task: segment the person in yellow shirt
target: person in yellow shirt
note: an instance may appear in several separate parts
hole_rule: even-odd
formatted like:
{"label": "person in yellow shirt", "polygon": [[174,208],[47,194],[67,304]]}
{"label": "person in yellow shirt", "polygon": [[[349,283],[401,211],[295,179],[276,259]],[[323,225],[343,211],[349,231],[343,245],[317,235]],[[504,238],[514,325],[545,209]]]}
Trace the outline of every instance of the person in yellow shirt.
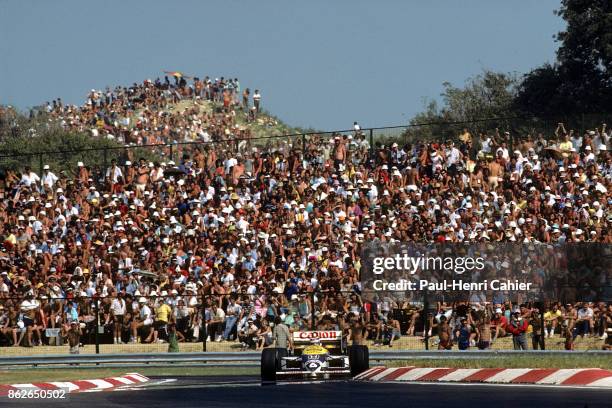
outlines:
{"label": "person in yellow shirt", "polygon": [[564,138],[564,141],[559,144],[559,149],[562,151],[567,152],[571,151],[572,147],[573,147],[569,134],[566,134]]}
{"label": "person in yellow shirt", "polygon": [[562,317],[562,312],[558,309],[557,305],[553,305],[552,310],[549,310],[544,313],[544,321],[545,325],[544,329],[545,333],[545,338],[551,338],[554,336],[555,330],[557,326],[559,321]]}
{"label": "person in yellow shirt", "polygon": [[165,331],[170,320],[172,313],[172,309],[167,303],[166,299],[163,299],[163,303],[160,304],[155,310],[155,321],[152,329],[149,335],[145,341],[146,342],[155,343],[163,342],[163,340],[159,338],[159,331]]}

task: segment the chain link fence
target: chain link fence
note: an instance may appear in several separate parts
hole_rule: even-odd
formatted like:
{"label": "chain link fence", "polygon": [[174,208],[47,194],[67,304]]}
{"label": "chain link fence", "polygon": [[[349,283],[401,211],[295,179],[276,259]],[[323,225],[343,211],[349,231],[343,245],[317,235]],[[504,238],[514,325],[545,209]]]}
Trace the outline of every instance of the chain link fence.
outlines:
{"label": "chain link fence", "polygon": [[369,149],[371,155],[375,149],[395,142],[401,145],[416,143],[429,140],[459,140],[459,136],[467,131],[473,136],[475,145],[479,144],[480,139],[484,134],[493,135],[497,133],[510,147],[529,137],[534,138],[542,136],[547,140],[556,140],[555,132],[560,123],[564,124],[565,130],[580,134],[589,129],[600,129],[611,115],[607,113],[563,117],[534,118],[530,117],[494,118],[448,122],[428,123],[386,127],[314,132],[261,137],[248,139],[233,137],[208,141],[182,142],[176,141],[164,144],[120,145],[91,149],[52,151],[44,151],[20,154],[0,154],[0,170],[21,170],[26,166],[42,174],[44,164],[48,164],[56,171],[63,171],[69,174],[74,173],[78,162],[82,162],[93,171],[107,169],[113,159],[121,166],[127,161],[135,162],[141,157],[152,162],[174,162],[179,163],[187,157],[192,157],[197,150],[214,148],[237,153],[247,154],[255,149],[268,152],[279,151],[283,152],[296,151],[303,157],[312,147],[333,146],[334,137],[349,139],[349,148],[353,153],[358,150]]}
{"label": "chain link fence", "polygon": [[[360,293],[353,290],[331,289],[303,293],[277,290],[256,293],[245,289],[230,294],[204,295],[193,292],[179,295],[172,291],[156,293],[113,296],[79,294],[57,297],[40,296],[36,300],[19,297],[0,298],[0,350],[5,355],[62,354],[69,352],[70,329],[80,328],[80,352],[85,353],[156,353],[170,351],[193,352],[203,351],[222,352],[254,351],[273,345],[273,325],[281,320],[293,331],[342,331],[349,342],[361,337],[375,351],[478,349],[507,350],[514,349],[518,341],[527,349],[566,350],[570,339],[574,349],[601,349],[610,317],[603,302],[589,320],[580,319],[575,307],[550,301],[521,304],[520,311],[527,323],[523,335],[512,335],[510,326],[515,324],[512,310],[519,307],[508,302],[497,305],[487,302],[438,302],[434,293],[416,295],[409,292]],[[26,306],[35,303],[35,308]]]}

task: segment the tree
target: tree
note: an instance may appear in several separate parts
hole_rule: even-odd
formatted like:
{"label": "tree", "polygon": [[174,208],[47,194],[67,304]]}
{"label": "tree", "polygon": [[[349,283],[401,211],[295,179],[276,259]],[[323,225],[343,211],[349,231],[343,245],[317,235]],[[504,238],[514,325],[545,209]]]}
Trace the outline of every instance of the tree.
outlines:
{"label": "tree", "polygon": [[[0,106],[0,172],[9,169],[20,171],[27,165],[39,172],[43,164],[49,164],[54,171],[65,170],[75,170],[78,161],[82,161],[88,166],[103,166],[109,163],[112,158],[120,160],[128,153],[123,145],[114,140],[92,137],[89,133],[69,131],[61,127],[58,122],[53,120],[43,113],[27,116],[20,113],[15,108]],[[153,161],[160,159],[158,155],[145,148],[133,148],[134,155]]]}
{"label": "tree", "polygon": [[[443,105],[440,109],[435,101],[428,101],[425,111],[418,114],[410,121],[411,125],[427,123],[433,123],[435,125],[419,126],[408,131],[412,136],[425,139],[436,137],[448,137],[455,136],[465,127],[469,127],[472,132],[476,132],[494,128],[500,126],[504,118],[514,115],[513,105],[519,83],[516,75],[489,71],[485,70],[482,74],[469,78],[463,88],[457,87],[448,82],[443,83],[444,90],[442,94]],[[450,122],[469,122],[468,124],[460,123],[449,125],[434,123],[447,123]],[[483,117],[490,120],[482,121]]]}
{"label": "tree", "polygon": [[538,114],[574,115],[578,113],[598,113],[608,109],[612,104],[612,2],[608,0],[562,0],[561,7],[556,13],[567,22],[566,30],[558,33],[554,38],[561,43],[557,53],[557,59],[554,65],[547,64],[533,70],[525,75],[521,84],[515,106],[520,111]]}
{"label": "tree", "polygon": [[567,29],[557,34],[556,39],[562,43],[556,55],[561,68],[570,70],[575,69],[577,74],[593,74],[596,80],[602,80],[606,86],[612,85],[612,3],[608,0],[562,0],[562,7],[556,13],[567,21]]}

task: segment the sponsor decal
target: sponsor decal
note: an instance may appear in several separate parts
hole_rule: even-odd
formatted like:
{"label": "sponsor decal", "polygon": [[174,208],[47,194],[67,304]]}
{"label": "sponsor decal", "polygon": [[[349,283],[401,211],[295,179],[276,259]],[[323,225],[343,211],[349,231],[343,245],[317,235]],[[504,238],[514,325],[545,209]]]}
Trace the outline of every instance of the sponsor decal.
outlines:
{"label": "sponsor decal", "polygon": [[316,339],[325,340],[336,340],[341,338],[341,331],[308,331],[306,332],[294,332],[293,335],[294,339],[305,340],[312,340]]}

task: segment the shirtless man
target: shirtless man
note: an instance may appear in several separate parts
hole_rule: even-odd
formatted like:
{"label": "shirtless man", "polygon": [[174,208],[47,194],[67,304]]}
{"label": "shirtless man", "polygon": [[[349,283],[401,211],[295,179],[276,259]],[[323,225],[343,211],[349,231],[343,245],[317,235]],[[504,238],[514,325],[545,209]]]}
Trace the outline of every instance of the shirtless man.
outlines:
{"label": "shirtless man", "polygon": [[364,323],[361,318],[354,317],[350,320],[349,333],[349,338],[353,345],[364,345],[367,331]]}
{"label": "shirtless man", "polygon": [[334,165],[336,169],[340,170],[340,166],[344,164],[346,157],[346,147],[344,142],[340,137],[336,137],[335,139],[334,156]]}
{"label": "shirtless man", "polygon": [[437,325],[438,334],[439,338],[438,350],[451,350],[452,348],[451,332],[451,328],[449,324],[445,315],[440,316],[440,321]]}
{"label": "shirtless man", "polygon": [[145,191],[147,182],[149,177],[149,169],[144,158],[140,158],[139,162],[139,166],[136,175],[136,188],[138,196],[139,196]]}
{"label": "shirtless man", "polygon": [[503,177],[504,172],[504,168],[500,161],[502,160],[501,157],[497,157],[494,161],[490,162],[488,166],[490,174],[489,175],[489,181],[488,179],[489,186],[492,191],[496,190],[499,183]]}
{"label": "shirtless man", "polygon": [[244,174],[245,169],[243,161],[241,158],[237,158],[237,163],[232,169],[232,178],[233,184],[237,184],[239,180],[240,176]]}
{"label": "shirtless man", "polygon": [[479,338],[478,345],[477,343],[478,349],[482,350],[489,349],[491,344],[491,318],[489,314],[485,312],[479,319],[477,325],[477,331]]}

